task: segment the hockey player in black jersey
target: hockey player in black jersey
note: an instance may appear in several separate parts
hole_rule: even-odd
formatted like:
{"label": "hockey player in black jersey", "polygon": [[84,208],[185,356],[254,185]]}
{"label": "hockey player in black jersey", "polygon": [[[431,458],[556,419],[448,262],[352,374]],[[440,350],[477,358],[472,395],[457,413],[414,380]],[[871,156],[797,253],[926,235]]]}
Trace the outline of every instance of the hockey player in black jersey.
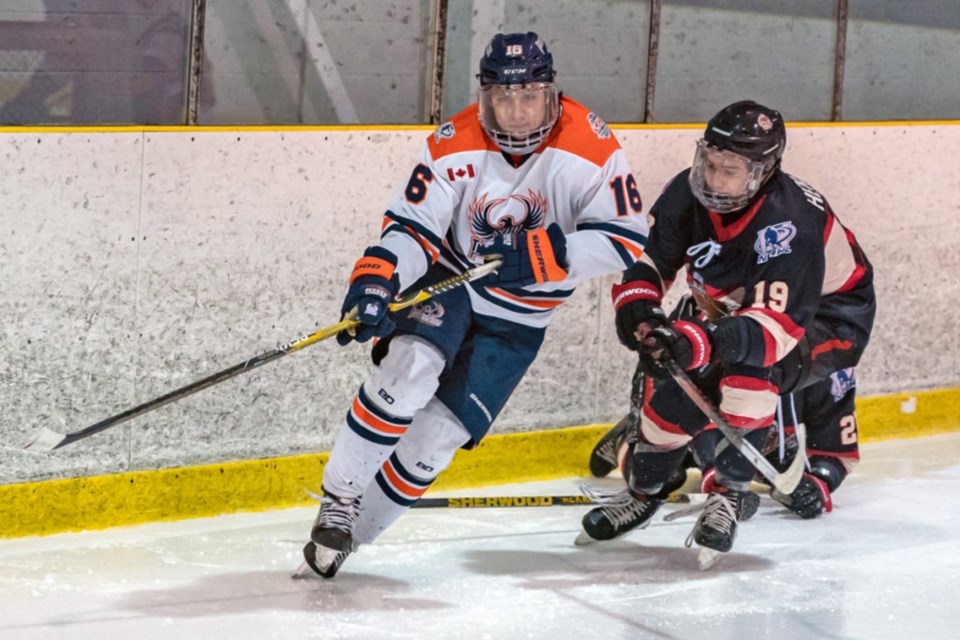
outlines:
{"label": "hockey player in black jersey", "polygon": [[[691,439],[709,427],[709,421],[660,365],[666,355],[691,374],[719,406],[721,415],[757,448],[763,448],[773,423],[779,396],[791,392],[818,397],[833,384],[830,375],[856,366],[868,342],[875,314],[872,267],[851,233],[841,225],[826,199],[813,187],[780,169],[787,136],[781,113],[749,100],[727,105],[711,119],[697,145],[693,165],[673,178],[651,210],[651,234],[644,255],[612,290],[619,338],[629,348],[638,351],[650,379],[639,421],[639,432],[626,439],[622,468],[628,488],[620,502],[596,508],[583,519],[586,537],[606,540],[650,522],[684,458]],[[720,439],[714,453],[716,471],[705,507],[690,538],[709,553],[730,551],[754,468],[736,449]],[[814,513],[848,471],[856,455],[812,450],[812,468],[792,495],[780,498],[801,515]],[[682,267],[686,267],[686,281],[701,313],[695,317],[668,322],[660,302]],[[851,413],[840,417],[842,438],[856,442],[852,383],[844,391]]]}

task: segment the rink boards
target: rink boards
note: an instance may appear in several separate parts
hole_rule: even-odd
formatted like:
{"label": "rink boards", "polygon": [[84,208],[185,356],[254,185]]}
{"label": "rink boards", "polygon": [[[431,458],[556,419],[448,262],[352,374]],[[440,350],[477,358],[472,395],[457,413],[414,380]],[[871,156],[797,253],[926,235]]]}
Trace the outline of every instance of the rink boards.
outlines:
{"label": "rink boards", "polygon": [[[319,493],[327,453],[264,459],[0,486],[0,539],[106,528],[116,526],[300,506],[314,500],[307,492]],[[546,480],[589,475],[587,464],[592,446],[613,425],[609,424],[490,436],[475,451],[459,451],[450,468],[440,475],[432,489],[439,491],[500,484]],[[960,389],[953,389],[858,399],[858,423],[866,426],[860,434],[861,442],[925,436],[960,430]]]}
{"label": "rink boards", "polygon": [[[350,268],[366,244],[376,241],[381,215],[395,189],[405,183],[428,128],[419,127],[0,130],[1,208],[0,313],[4,324],[0,378],[0,445],[16,448],[42,427],[70,433],[335,321]],[[22,535],[300,503],[319,482],[323,451],[329,450],[347,406],[370,365],[363,348],[324,343],[46,456],[30,456],[0,447],[3,535]],[[872,342],[857,373],[864,438],[905,436],[923,427],[924,401],[912,408],[896,394],[928,395],[953,423],[959,414],[952,390],[960,386],[960,261],[956,257],[960,208],[959,122],[790,125],[785,169],[821,190],[866,250],[876,269],[879,310]],[[608,279],[584,284],[560,310],[538,358],[497,422],[488,449],[501,438],[566,438],[565,431],[540,431],[556,427],[609,424],[624,414],[634,356],[618,345],[613,328]],[[648,210],[665,182],[690,162],[700,126],[616,126],[615,130],[633,167]],[[571,457],[556,474],[581,469],[600,427],[577,431],[577,444],[532,446]],[[465,474],[461,459],[482,469],[483,449],[460,458],[443,483],[502,482],[503,477]],[[521,462],[503,468],[537,470],[537,464]]]}

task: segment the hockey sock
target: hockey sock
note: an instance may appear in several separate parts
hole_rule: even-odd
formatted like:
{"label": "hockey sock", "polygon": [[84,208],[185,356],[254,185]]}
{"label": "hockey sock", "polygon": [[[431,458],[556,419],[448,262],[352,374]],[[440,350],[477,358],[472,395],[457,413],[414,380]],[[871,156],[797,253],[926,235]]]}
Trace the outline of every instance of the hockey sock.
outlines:
{"label": "hockey sock", "polygon": [[339,433],[324,472],[323,485],[326,491],[341,497],[356,497],[361,495],[411,424],[414,416],[431,398],[439,384],[438,380],[445,363],[443,356],[435,347],[418,338],[405,335],[392,339],[389,351],[361,388],[354,400]]}
{"label": "hockey sock", "polygon": [[416,417],[394,452],[386,459],[370,484],[364,491],[360,514],[354,529],[355,540],[359,543],[370,543],[410,507],[428,489],[439,473],[449,465],[458,449],[470,440],[469,434],[447,407],[434,397]]}

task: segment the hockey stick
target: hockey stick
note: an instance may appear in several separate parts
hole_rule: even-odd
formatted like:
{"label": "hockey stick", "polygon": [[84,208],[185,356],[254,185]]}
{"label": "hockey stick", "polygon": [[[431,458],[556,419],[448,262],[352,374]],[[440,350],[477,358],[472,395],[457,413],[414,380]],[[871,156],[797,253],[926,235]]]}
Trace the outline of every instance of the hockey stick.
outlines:
{"label": "hockey stick", "polygon": [[[451,498],[422,498],[410,507],[414,509],[447,508],[504,508],[591,505],[597,504],[586,495],[529,495],[527,496],[482,496]],[[706,494],[694,493],[676,493],[671,495],[664,501],[672,503],[689,503],[704,499]]]}
{"label": "hockey stick", "polygon": [[[358,325],[357,312],[355,307],[344,319],[337,323],[295,340],[185,386],[96,423],[78,431],[66,434],[57,433],[45,426],[22,449],[30,451],[51,451],[90,436],[196,393],[333,336]],[[389,305],[391,311],[401,310],[494,272],[503,262],[499,260],[492,260],[457,275],[401,297]]]}
{"label": "hockey stick", "polygon": [[782,473],[778,472],[770,462],[758,450],[727,422],[711,402],[669,355],[663,355],[660,361],[680,387],[711,421],[713,421],[724,436],[765,477],[778,490],[786,494],[791,493],[799,483],[803,473],[806,458],[805,427],[802,423],[796,425],[798,448],[795,458],[788,469]]}
{"label": "hockey stick", "polygon": [[638,362],[631,382],[630,403],[630,411],[629,413],[635,437],[639,442],[640,434],[641,415],[645,399],[646,383],[646,378],[642,364],[642,359],[638,358]]}

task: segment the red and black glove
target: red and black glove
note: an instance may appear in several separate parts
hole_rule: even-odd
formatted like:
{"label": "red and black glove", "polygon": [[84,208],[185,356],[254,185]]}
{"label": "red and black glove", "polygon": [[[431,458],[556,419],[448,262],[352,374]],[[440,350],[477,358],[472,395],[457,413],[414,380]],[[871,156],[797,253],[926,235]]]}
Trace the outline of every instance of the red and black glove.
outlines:
{"label": "red and black glove", "polygon": [[773,498],[804,519],[812,519],[824,513],[832,511],[832,502],[831,491],[825,481],[812,473],[805,473],[792,493],[787,494],[774,490],[771,494]]}
{"label": "red and black glove", "polygon": [[686,320],[658,327],[649,332],[641,344],[640,350],[641,356],[646,356],[658,363],[664,354],[669,354],[679,367],[684,370],[699,369],[710,362],[713,348],[708,325],[696,320]]}
{"label": "red and black glove", "polygon": [[350,285],[341,309],[341,317],[345,317],[355,306],[358,312],[357,319],[361,322],[351,331],[342,331],[336,334],[337,343],[344,346],[353,340],[363,343],[374,337],[382,337],[390,334],[395,328],[395,324],[388,316],[389,304],[397,294],[399,287],[398,277],[395,273],[397,258],[391,251],[379,246],[373,246],[368,248],[356,263],[351,276]]}
{"label": "red and black glove", "polygon": [[614,284],[611,292],[615,313],[615,319],[617,334],[621,343],[629,349],[635,351],[639,349],[639,341],[636,336],[636,332],[641,329],[641,325],[646,325],[647,329],[651,329],[661,326],[666,323],[666,315],[661,307],[662,294],[658,287],[644,280],[635,280],[619,284]]}
{"label": "red and black glove", "polygon": [[478,249],[479,255],[500,257],[504,263],[495,272],[482,280],[483,284],[496,286],[507,285],[522,286],[561,281],[567,277],[566,238],[560,226],[554,223],[545,228],[498,236]]}

